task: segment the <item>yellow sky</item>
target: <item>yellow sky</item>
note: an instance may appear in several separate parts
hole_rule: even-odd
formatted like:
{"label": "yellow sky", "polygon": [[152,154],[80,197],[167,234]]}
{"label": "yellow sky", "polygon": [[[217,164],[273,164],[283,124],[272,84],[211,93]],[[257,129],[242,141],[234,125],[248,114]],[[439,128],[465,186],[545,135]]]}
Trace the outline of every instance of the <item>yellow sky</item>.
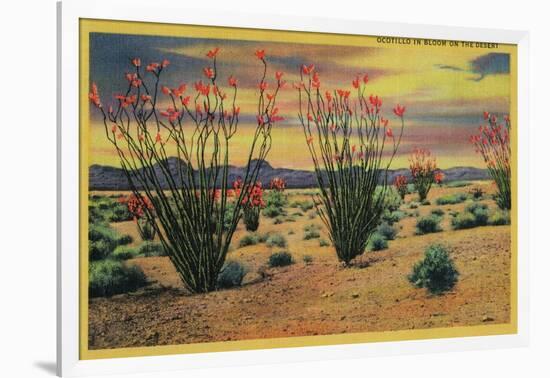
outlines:
{"label": "yellow sky", "polygon": [[[381,96],[384,102],[383,108],[384,116],[392,122],[398,121],[390,110],[398,103],[407,106],[405,134],[400,154],[393,165],[394,168],[407,166],[408,153],[415,147],[426,147],[434,150],[441,168],[464,165],[481,167],[483,163],[468,143],[468,136],[476,131],[483,111],[506,113],[510,112],[511,81],[509,74],[487,74],[479,81],[480,73],[472,69],[472,61],[494,51],[459,47],[447,48],[402,47],[391,45],[360,47],[296,44],[270,42],[263,43],[269,64],[268,81],[273,85],[273,75],[276,70],[283,70],[288,83],[298,81],[299,63],[315,64],[320,75],[324,89],[351,88],[351,80],[358,74],[368,73],[371,78],[366,92]],[[289,85],[280,94],[278,103],[285,120],[276,125],[273,131],[273,147],[267,159],[273,167],[312,169],[311,161],[297,117],[297,92]],[[220,83],[225,84],[230,74],[238,78],[240,87],[237,101],[243,115],[254,115],[256,110],[258,91],[256,87],[262,68],[253,55],[255,43],[230,41],[221,47],[218,57]],[[193,61],[194,74],[187,68],[174,66],[169,69],[182,73],[182,77],[201,77],[200,67],[212,64],[204,54],[214,47],[213,42],[204,39],[197,42],[172,46],[152,47],[159,56],[179,57]],[[105,137],[102,123],[95,117],[91,117],[89,164],[119,165],[113,149]],[[252,126],[243,123],[232,143],[230,153],[231,165],[242,165],[246,159]],[[170,82],[171,87],[180,82]]]}

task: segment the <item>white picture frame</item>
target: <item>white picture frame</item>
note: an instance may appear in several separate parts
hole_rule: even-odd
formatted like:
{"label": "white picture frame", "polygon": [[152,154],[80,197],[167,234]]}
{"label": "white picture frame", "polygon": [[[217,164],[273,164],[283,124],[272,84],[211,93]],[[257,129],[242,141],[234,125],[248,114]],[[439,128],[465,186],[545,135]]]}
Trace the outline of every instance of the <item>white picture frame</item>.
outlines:
{"label": "white picture frame", "polygon": [[[387,23],[289,16],[222,12],[183,8],[178,2],[162,0],[153,3],[143,0],[109,2],[108,6],[96,1],[65,1],[58,3],[58,175],[58,235],[57,280],[58,301],[57,332],[57,371],[59,376],[74,376],[104,374],[139,373],[213,367],[314,360],[339,359],[418,353],[427,353],[526,346],[529,339],[529,207],[528,190],[529,184],[528,137],[529,133],[528,104],[528,76],[529,37],[527,32],[517,31]],[[324,346],[193,354],[90,360],[80,360],[79,355],[79,171],[79,22],[81,18],[235,27],[402,37],[468,41],[483,41],[516,44],[518,48],[518,100],[517,104],[518,130],[517,198],[518,214],[517,305],[518,311],[517,334],[489,336]]]}

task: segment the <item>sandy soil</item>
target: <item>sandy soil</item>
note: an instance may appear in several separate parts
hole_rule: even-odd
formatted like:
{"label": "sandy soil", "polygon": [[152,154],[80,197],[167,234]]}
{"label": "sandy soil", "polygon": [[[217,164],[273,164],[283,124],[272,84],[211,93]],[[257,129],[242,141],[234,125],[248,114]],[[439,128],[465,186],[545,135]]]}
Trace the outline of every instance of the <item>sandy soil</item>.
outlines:
{"label": "sandy soil", "polygon": [[[270,248],[263,244],[238,248],[238,240],[247,233],[241,225],[234,236],[235,247],[228,258],[243,262],[249,269],[243,287],[198,295],[186,293],[169,259],[164,257],[135,258],[127,263],[141,266],[151,283],[147,288],[134,293],[90,300],[89,315],[89,348],[95,349],[265,338],[362,332],[505,323],[510,320],[510,226],[492,226],[456,231],[451,231],[449,211],[462,211],[464,204],[439,206],[431,205],[410,209],[404,204],[403,211],[423,215],[438,207],[444,210],[443,232],[420,236],[414,235],[416,219],[414,215],[401,220],[397,227],[401,228],[396,240],[389,242],[389,249],[378,252],[366,252],[353,268],[344,268],[338,262],[332,247],[319,247],[319,239],[303,240],[304,226],[313,223],[322,224],[317,216],[311,220],[307,213],[296,221],[274,225],[272,219],[262,218],[260,232],[277,231],[285,236],[295,260],[293,265],[281,268],[265,268],[269,255],[281,248]],[[431,296],[425,290],[414,288],[406,279],[413,265],[422,258],[426,247],[433,243],[442,243],[448,247],[460,273],[459,281],[453,290],[441,296]],[[467,192],[467,188],[433,188],[429,198],[434,204],[436,198],[448,193]],[[121,232],[134,233],[132,221],[112,225]],[[293,191],[291,201],[308,197],[298,191]],[[303,255],[311,255],[314,261],[308,265],[303,262]],[[491,192],[491,186],[487,183],[481,183],[485,190]],[[288,208],[289,215],[297,210]],[[485,200],[492,208],[495,203]],[[322,230],[322,238],[328,239]]]}

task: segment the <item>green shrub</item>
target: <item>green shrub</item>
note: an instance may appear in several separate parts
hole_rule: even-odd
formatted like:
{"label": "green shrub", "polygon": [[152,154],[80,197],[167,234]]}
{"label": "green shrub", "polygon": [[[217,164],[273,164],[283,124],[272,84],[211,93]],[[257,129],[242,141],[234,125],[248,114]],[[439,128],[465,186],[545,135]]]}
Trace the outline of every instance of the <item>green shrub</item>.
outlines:
{"label": "green shrub", "polygon": [[311,264],[313,261],[313,257],[310,255],[304,255],[303,258],[303,262],[307,265]]}
{"label": "green shrub", "polygon": [[433,215],[441,217],[444,216],[445,213],[444,210],[440,209],[441,208],[431,209],[431,214],[433,214]]}
{"label": "green shrub", "polygon": [[417,220],[416,226],[417,234],[421,235],[424,234],[438,232],[442,230],[440,224],[441,218],[435,215],[428,215],[421,218]]}
{"label": "green shrub", "polygon": [[398,210],[391,212],[387,210],[385,210],[381,218],[382,220],[390,225],[394,225],[393,224],[398,222],[406,216],[405,212]]}
{"label": "green shrub", "polygon": [[115,260],[108,259],[100,261],[94,261],[90,263],[89,270],[89,297],[111,296],[117,294],[125,293],[137,290],[137,289],[146,285],[146,278],[142,270],[136,266],[128,266],[121,262]]}
{"label": "green shrub", "polygon": [[466,206],[465,210],[473,214],[477,210],[487,210],[488,208],[489,207],[485,204],[477,202],[471,202]]}
{"label": "green shrub", "polygon": [[298,202],[298,206],[302,211],[304,213],[314,208],[314,203],[311,201],[305,200],[307,201]]}
{"label": "green shrub", "polygon": [[217,278],[217,287],[224,289],[241,286],[243,280],[246,273],[246,268],[240,263],[236,261],[226,261],[219,274]]}
{"label": "green shrub", "polygon": [[276,225],[284,223],[284,219],[283,218],[279,216],[274,219],[273,224]]}
{"label": "green shrub", "polygon": [[275,218],[281,215],[284,215],[284,211],[283,208],[274,206],[267,206],[263,209],[262,214],[265,216],[271,218]]}
{"label": "green shrub", "polygon": [[492,214],[489,218],[488,220],[488,224],[495,226],[502,225],[506,225],[510,224],[510,215],[508,211],[500,210],[498,210]]}
{"label": "green shrub", "polygon": [[166,254],[164,248],[162,244],[157,242],[145,241],[139,246],[137,250],[139,255],[142,256],[146,257],[159,256],[165,256]]}
{"label": "green shrub", "polygon": [[412,209],[417,209],[418,207],[418,203],[416,202],[412,202],[409,204],[409,208]]}
{"label": "green shrub", "polygon": [[114,244],[105,239],[100,239],[102,240],[93,241],[89,243],[89,260],[94,261],[106,259],[113,251],[116,247],[116,243]]}
{"label": "green shrub", "polygon": [[424,259],[414,265],[412,272],[408,277],[409,281],[415,286],[419,288],[426,288],[431,294],[441,294],[445,291],[452,289],[458,279],[459,274],[445,247],[438,245],[431,245],[426,249]]}
{"label": "green shrub", "polygon": [[377,233],[374,233],[371,237],[368,244],[371,251],[377,251],[385,249],[389,248],[388,247],[388,243],[386,239],[381,235]]}
{"label": "green shrub", "polygon": [[431,205],[431,202],[429,200],[425,199],[422,202],[421,200],[421,205],[423,206],[427,206]]}
{"label": "green shrub", "polygon": [[109,214],[109,221],[113,222],[117,222],[128,221],[133,219],[133,215],[130,213],[126,204],[118,203],[120,202],[113,201],[113,205],[112,203]]}
{"label": "green shrub", "polygon": [[89,243],[89,257],[90,261],[95,261],[107,258],[114,250],[117,246],[132,243],[132,238],[128,235],[124,235],[122,236],[118,235],[116,231],[112,229],[107,225],[95,224],[90,224],[88,233]]}
{"label": "green shrub", "polygon": [[[398,210],[402,203],[402,200],[400,195],[397,190],[393,187],[387,187],[384,196],[384,209],[390,211],[388,212],[393,212],[397,210]],[[380,193],[375,194],[377,195],[377,196],[381,194],[379,189],[376,190]]]}
{"label": "green shrub", "polygon": [[330,244],[327,240],[323,239],[319,239],[319,246],[322,247],[330,246]]}
{"label": "green shrub", "polygon": [[476,218],[475,218],[474,214],[473,214],[469,212],[458,213],[455,217],[454,216],[451,222],[453,228],[456,229],[466,229],[473,228],[477,226]]}
{"label": "green shrub", "polygon": [[452,194],[440,197],[436,199],[436,204],[439,205],[445,205],[456,204],[464,202],[468,197],[467,194],[463,193],[455,193],[457,194]]}
{"label": "green shrub", "polygon": [[275,246],[283,248],[287,246],[287,242],[283,235],[276,233],[270,235],[269,236],[266,241],[266,245],[269,247],[273,247]]}
{"label": "green shrub", "polygon": [[387,240],[394,240],[397,234],[397,230],[393,227],[387,223],[383,223],[379,225],[376,232]]}
{"label": "green shrub", "polygon": [[278,252],[274,253],[269,257],[268,264],[271,267],[280,267],[287,266],[293,263],[292,255],[289,252],[285,251],[280,251],[282,252]]}
{"label": "green shrub", "polygon": [[271,190],[266,193],[265,196],[266,207],[277,207],[281,208],[285,206],[286,206],[287,202],[288,202],[287,197],[284,193],[284,192],[279,191]]}
{"label": "green shrub", "polygon": [[320,237],[319,226],[312,224],[311,224],[304,227],[304,240],[308,240]]}
{"label": "green shrub", "polygon": [[135,257],[140,254],[139,253],[137,249],[135,248],[124,245],[120,246],[117,246],[112,253],[112,258],[119,260],[127,260]]}
{"label": "green shrub", "polygon": [[249,233],[242,237],[239,241],[239,247],[243,247],[247,246],[254,245],[258,244],[259,240],[259,238],[257,234],[253,233]]}
{"label": "green shrub", "polygon": [[459,214],[452,219],[452,227],[455,229],[467,229],[480,226],[484,226],[488,224],[489,218],[489,214],[487,205],[477,202],[472,202],[466,206],[465,211]]}

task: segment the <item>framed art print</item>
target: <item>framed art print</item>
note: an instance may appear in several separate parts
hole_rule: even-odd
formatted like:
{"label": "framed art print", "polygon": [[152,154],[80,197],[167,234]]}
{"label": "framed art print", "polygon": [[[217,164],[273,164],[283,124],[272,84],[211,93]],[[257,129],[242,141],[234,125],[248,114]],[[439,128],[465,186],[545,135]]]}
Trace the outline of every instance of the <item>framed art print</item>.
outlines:
{"label": "framed art print", "polygon": [[377,355],[522,345],[527,341],[527,229],[526,78],[527,34],[520,32],[281,17],[276,22],[268,15],[227,14],[185,10],[172,12],[174,4],[133,1],[130,9],[122,1],[103,11],[92,2],[59,4],[59,138],[58,373],[65,375],[130,372],[311,359],[362,357]]}

